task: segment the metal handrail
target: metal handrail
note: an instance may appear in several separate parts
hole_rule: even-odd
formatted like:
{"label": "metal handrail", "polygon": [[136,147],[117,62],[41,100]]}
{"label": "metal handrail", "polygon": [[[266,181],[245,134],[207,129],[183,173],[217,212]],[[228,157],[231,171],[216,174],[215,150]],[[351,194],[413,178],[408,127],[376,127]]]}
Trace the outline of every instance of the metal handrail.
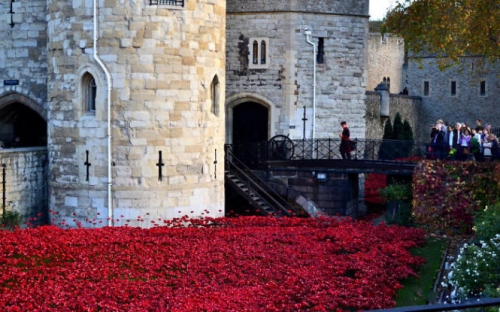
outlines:
{"label": "metal handrail", "polygon": [[[293,153],[281,153],[272,150],[275,145],[269,143],[269,141],[254,142],[230,145],[235,156],[252,169],[266,169],[268,161],[311,160],[342,160],[340,149],[341,138],[336,139],[328,138],[323,138],[319,139],[307,139],[289,140],[293,145]],[[350,140],[355,143],[355,148],[350,157],[355,160],[362,160],[377,161],[395,163],[416,163],[419,159],[428,158],[437,158],[446,159],[447,146],[442,146],[440,155],[434,152],[429,152],[429,143],[408,141],[392,140],[358,139]],[[282,159],[277,159],[275,155],[283,155]]]}
{"label": "metal handrail", "polygon": [[280,194],[279,194],[257,175],[231,152],[230,146],[226,150],[226,169],[232,172],[236,171],[238,178],[243,178],[248,187],[258,194],[273,207],[279,210],[283,214],[287,216],[291,215],[292,212],[296,209],[283,199]]}

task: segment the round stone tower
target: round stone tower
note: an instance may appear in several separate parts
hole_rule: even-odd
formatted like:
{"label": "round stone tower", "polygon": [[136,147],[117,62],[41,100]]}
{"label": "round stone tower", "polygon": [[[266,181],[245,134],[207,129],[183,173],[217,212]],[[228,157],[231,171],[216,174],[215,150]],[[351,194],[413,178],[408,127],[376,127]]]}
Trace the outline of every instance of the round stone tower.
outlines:
{"label": "round stone tower", "polygon": [[72,1],[48,0],[48,84],[50,203],[53,223],[71,226],[135,225],[148,227],[176,217],[220,216],[224,214],[224,122],[223,95],[225,91],[225,0],[150,0]]}

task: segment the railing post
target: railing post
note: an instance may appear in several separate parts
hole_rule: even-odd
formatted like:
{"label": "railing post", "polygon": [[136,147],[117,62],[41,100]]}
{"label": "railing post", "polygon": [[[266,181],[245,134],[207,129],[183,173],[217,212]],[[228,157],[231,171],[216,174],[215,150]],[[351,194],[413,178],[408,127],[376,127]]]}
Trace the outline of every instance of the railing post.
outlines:
{"label": "railing post", "polygon": [[331,139],[329,136],[328,141],[328,159],[332,159],[333,158],[332,155],[333,152],[331,146]]}
{"label": "railing post", "polygon": [[2,216],[5,216],[6,204],[6,168],[5,170],[6,166],[5,164],[2,164]]}

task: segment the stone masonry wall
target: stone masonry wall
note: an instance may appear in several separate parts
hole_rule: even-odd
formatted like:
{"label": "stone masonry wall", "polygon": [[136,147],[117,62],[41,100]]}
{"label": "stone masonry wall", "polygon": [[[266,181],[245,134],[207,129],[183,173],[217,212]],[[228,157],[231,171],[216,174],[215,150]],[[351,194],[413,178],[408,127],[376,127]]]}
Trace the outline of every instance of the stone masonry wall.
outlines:
{"label": "stone masonry wall", "polygon": [[227,0],[227,9],[228,13],[245,12],[273,12],[286,11],[314,13],[333,13],[341,15],[368,15],[368,10],[369,0],[278,0],[274,1],[252,0]]}
{"label": "stone masonry wall", "polygon": [[[337,137],[341,129],[339,123],[343,120],[349,121],[352,136],[364,138],[365,126],[363,117],[365,109],[366,63],[367,27],[368,18],[364,16],[296,13],[249,13],[243,14],[230,12],[227,16],[227,56],[226,103],[229,115],[233,99],[257,98],[270,108],[269,135],[283,134],[295,139],[303,137],[303,114],[305,106],[307,115],[306,138],[312,138],[313,109],[315,105],[315,138],[326,137]],[[253,37],[262,37],[269,38],[268,69],[249,69],[247,65],[248,59],[248,40]],[[324,38],[324,64],[317,64],[316,81],[316,103],[313,102],[314,87],[313,64],[315,56],[311,45],[307,42],[304,32],[306,26],[311,32],[311,40],[317,45],[319,38]]]}
{"label": "stone masonry wall", "polygon": [[[422,105],[421,98],[403,95],[399,95],[391,94],[390,97],[389,111],[391,123],[398,112],[401,115],[402,121],[407,120],[412,128],[414,133],[415,139],[416,141],[415,130],[420,127],[419,118],[419,113]],[[383,138],[384,128],[384,124],[380,118],[380,94],[377,92],[366,92],[367,98],[367,105],[365,119],[366,117],[366,139],[374,139],[378,140]]]}
{"label": "stone masonry wall", "polygon": [[[219,216],[224,215],[224,180],[223,167],[224,113],[222,108],[213,109],[212,98],[221,106],[225,82],[224,62],[225,48],[225,0],[187,1],[185,7],[149,5],[149,1],[140,0],[126,1],[98,1],[98,54],[110,74],[111,137],[112,145],[111,157],[113,218],[115,222],[131,221],[130,225],[152,226],[152,221],[188,215],[195,217],[204,215]],[[58,211],[52,222],[75,215],[75,221],[94,220],[89,226],[106,224],[108,217],[108,148],[107,123],[108,113],[107,78],[101,66],[94,60],[92,3],[81,1],[54,1],[49,1],[49,19],[50,126],[51,192],[50,207]],[[96,113],[87,112],[83,101],[82,76],[89,72],[97,81]],[[222,96],[212,96],[211,83],[216,80],[220,83],[215,88]],[[87,150],[90,164],[88,181],[86,173]],[[157,163],[162,167],[161,177]]]}
{"label": "stone masonry wall", "polygon": [[367,91],[373,91],[383,80],[383,78],[390,78],[390,92],[396,94],[400,93],[406,85],[404,81],[402,72],[405,54],[404,47],[404,42],[402,39],[390,34],[385,34],[384,36],[380,33],[376,33],[370,32],[369,36],[368,53],[368,74]]}
{"label": "stone masonry wall", "polygon": [[[46,44],[47,40],[46,21],[46,0],[18,0],[12,3],[12,10],[15,14],[10,14],[10,1],[2,1],[0,20],[0,99],[3,95],[15,92],[29,98],[44,110],[46,109],[47,87],[47,53]],[[5,85],[5,80],[19,80],[19,85]]]}
{"label": "stone masonry wall", "polygon": [[[430,133],[430,125],[441,119],[450,124],[458,122],[463,122],[475,128],[475,120],[479,118],[483,120],[483,125],[490,122],[494,127],[500,125],[500,112],[497,107],[498,97],[500,93],[500,86],[498,82],[498,65],[485,63],[483,58],[462,58],[462,65],[444,70],[439,70],[435,58],[425,58],[418,60],[410,58],[408,64],[404,69],[404,74],[408,79],[409,83],[408,87],[410,95],[420,96],[422,100],[419,111],[419,126],[416,132],[417,139],[428,142]],[[485,81],[486,91],[485,95],[480,94],[480,81]],[[451,81],[456,81],[456,95],[451,95]],[[424,94],[424,81],[429,81],[429,95]]]}
{"label": "stone masonry wall", "polygon": [[[6,210],[14,210],[19,212],[22,217],[22,225],[29,221],[32,224],[37,224],[47,217],[47,198],[48,194],[47,175],[47,149],[44,147],[36,147],[32,148],[0,149],[0,160],[2,165],[5,165],[5,194]],[[0,167],[0,180],[1,174],[2,167]],[[36,220],[31,219],[36,218]]]}

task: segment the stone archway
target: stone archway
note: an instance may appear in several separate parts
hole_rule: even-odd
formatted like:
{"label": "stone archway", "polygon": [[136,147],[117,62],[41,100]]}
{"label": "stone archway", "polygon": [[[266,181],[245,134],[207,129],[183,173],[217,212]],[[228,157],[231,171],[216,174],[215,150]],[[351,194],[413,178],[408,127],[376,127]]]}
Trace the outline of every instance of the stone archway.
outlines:
{"label": "stone archway", "polygon": [[226,99],[226,143],[231,144],[235,143],[235,138],[239,143],[265,141],[269,139],[273,129],[271,120],[273,120],[273,106],[271,102],[265,98],[257,94],[249,93],[241,93]]}
{"label": "stone archway", "polygon": [[268,114],[269,116],[268,108],[258,103],[249,101],[250,102],[245,102],[238,105],[233,108],[233,125],[232,142],[236,144],[241,143],[246,143],[266,141],[269,137],[268,130]]}
{"label": "stone archway", "polygon": [[47,146],[47,116],[46,112],[39,104],[23,95],[16,93],[10,93],[0,97],[0,137],[3,147],[22,147]]}

